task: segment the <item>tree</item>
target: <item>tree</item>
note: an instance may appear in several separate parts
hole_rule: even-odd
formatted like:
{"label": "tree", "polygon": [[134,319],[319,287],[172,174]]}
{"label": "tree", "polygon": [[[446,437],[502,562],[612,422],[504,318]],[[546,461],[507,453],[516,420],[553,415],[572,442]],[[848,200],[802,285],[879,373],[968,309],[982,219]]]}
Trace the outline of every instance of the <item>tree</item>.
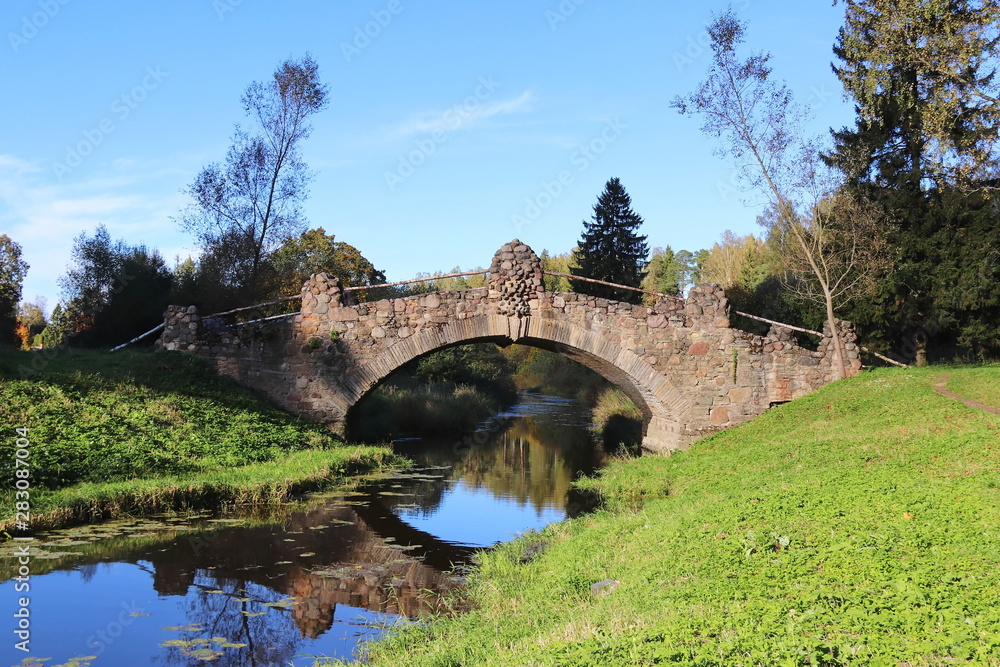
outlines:
{"label": "tree", "polygon": [[21,246],[5,234],[0,234],[0,345],[20,346],[20,337],[16,335],[15,330],[17,322],[17,307],[21,297],[22,285],[25,276],[29,268],[28,264],[21,258],[22,252]]}
{"label": "tree", "polygon": [[75,323],[73,314],[64,310],[61,304],[57,303],[53,309],[48,324],[41,334],[42,341],[44,348],[51,348],[58,347],[67,343],[69,339],[75,332],[77,328]]}
{"label": "tree", "polygon": [[[771,221],[771,230],[787,241],[784,245],[790,256],[803,260],[795,267],[807,267],[808,272],[797,272],[796,277],[816,287],[807,292],[821,297],[832,339],[833,362],[838,378],[846,375],[843,348],[835,309],[844,293],[841,287],[856,284],[846,276],[865,264],[867,248],[873,249],[869,260],[874,264],[880,253],[870,238],[855,235],[848,262],[832,261],[842,251],[832,239],[831,218],[822,214],[820,202],[834,191],[819,175],[819,161],[816,152],[800,140],[802,112],[795,104],[788,88],[770,79],[769,54],[753,53],[742,61],[735,52],[744,39],[745,27],[730,10],[714,19],[709,28],[713,60],[706,78],[695,92],[686,97],[678,97],[671,105],[683,114],[700,114],[703,119],[702,132],[724,140],[720,152],[731,157],[750,184],[767,193],[774,215],[764,219]],[[837,225],[845,231],[836,238],[849,238],[851,220],[836,218]]]}
{"label": "tree", "polygon": [[877,301],[854,305],[850,318],[866,323],[883,347],[901,346],[903,359],[923,362],[930,354],[939,358],[992,356],[1000,352],[1000,298],[995,287],[1000,277],[1000,215],[990,200],[998,184],[996,150],[1000,121],[996,74],[1000,10],[993,0],[904,0],[890,5],[872,0],[847,0],[845,20],[834,50],[840,65],[834,67],[848,95],[855,100],[857,116],[855,127],[833,132],[835,149],[823,159],[844,173],[852,190],[880,203],[892,223],[887,232],[896,258],[896,272],[880,287]]}
{"label": "tree", "polygon": [[[579,249],[575,247],[569,252],[556,255],[552,255],[544,249],[539,257],[544,271],[565,274],[571,274],[572,268],[576,266],[576,256]],[[546,290],[552,292],[572,292],[572,287],[568,278],[560,276],[544,275],[544,282]]]}
{"label": "tree", "polygon": [[848,175],[917,190],[931,184],[980,182],[997,177],[996,143],[1000,132],[1000,87],[995,79],[1000,33],[1000,5],[994,0],[899,0],[890,4],[879,0],[846,0],[845,24],[840,30],[834,52],[841,64],[833,67],[848,95],[854,98],[858,115],[857,128],[833,133],[838,147],[832,158]]}
{"label": "tree", "polygon": [[[646,237],[635,234],[644,220],[632,210],[630,197],[618,178],[612,178],[607,183],[595,206],[591,222],[584,221],[584,229],[576,255],[577,267],[571,267],[571,274],[637,288],[642,284],[648,254]],[[623,290],[578,280],[572,280],[573,291],[603,298],[614,299],[636,303],[640,300],[640,293],[629,290]]]}
{"label": "tree", "polygon": [[[655,248],[646,269],[646,274],[642,284],[643,289],[675,296],[682,297],[691,283],[692,276],[696,269],[695,264],[695,256],[687,250],[675,251],[668,245],[666,248]],[[649,306],[659,298],[651,295],[646,295],[643,299]]]}
{"label": "tree", "polygon": [[[86,346],[110,346],[127,341],[151,329],[162,321],[162,315],[168,302],[173,279],[159,252],[143,245],[131,246],[121,240],[113,241],[104,225],[99,225],[92,237],[82,234],[74,240],[70,267],[59,281],[65,306],[61,307],[58,338],[76,337],[79,344]],[[57,317],[53,311],[53,325]]]}
{"label": "tree", "polygon": [[43,296],[37,296],[35,302],[27,302],[19,304],[17,312],[18,332],[23,341],[22,349],[30,348],[35,342],[47,325],[45,310],[47,303]]}
{"label": "tree", "polygon": [[275,278],[266,294],[273,299],[298,293],[306,280],[313,274],[324,272],[339,279],[342,287],[375,285],[387,282],[384,273],[380,271],[353,246],[335,239],[335,235],[329,234],[321,227],[310,230],[295,238],[289,239],[272,255]]}
{"label": "tree", "polygon": [[203,244],[207,263],[213,266],[213,277],[223,281],[242,306],[255,302],[261,297],[268,257],[285,238],[297,234],[304,226],[301,204],[307,194],[307,186],[312,176],[301,157],[300,144],[311,132],[310,117],[324,108],[327,102],[327,88],[320,83],[317,64],[307,55],[299,61],[285,61],[275,72],[270,82],[253,82],[242,96],[242,103],[254,126],[253,134],[237,127],[224,164],[211,163],[196,178],[186,191],[195,201],[181,216],[181,227],[195,235]]}

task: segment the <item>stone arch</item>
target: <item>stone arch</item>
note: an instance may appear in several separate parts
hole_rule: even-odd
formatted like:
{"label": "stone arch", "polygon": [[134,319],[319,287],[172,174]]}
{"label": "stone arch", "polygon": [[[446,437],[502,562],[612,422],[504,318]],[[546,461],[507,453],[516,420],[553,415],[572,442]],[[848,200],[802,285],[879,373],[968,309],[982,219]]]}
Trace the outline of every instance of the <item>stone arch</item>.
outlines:
{"label": "stone arch", "polygon": [[494,314],[480,314],[446,323],[440,327],[422,329],[406,339],[400,340],[352,371],[338,382],[344,415],[390,374],[410,361],[438,350],[469,343],[492,342],[505,345],[515,342],[552,351],[572,359],[597,372],[628,395],[643,413],[643,447],[654,450],[675,449],[682,445],[681,432],[691,405],[670,379],[630,350],[592,330],[588,330],[571,322],[535,317],[511,317]]}

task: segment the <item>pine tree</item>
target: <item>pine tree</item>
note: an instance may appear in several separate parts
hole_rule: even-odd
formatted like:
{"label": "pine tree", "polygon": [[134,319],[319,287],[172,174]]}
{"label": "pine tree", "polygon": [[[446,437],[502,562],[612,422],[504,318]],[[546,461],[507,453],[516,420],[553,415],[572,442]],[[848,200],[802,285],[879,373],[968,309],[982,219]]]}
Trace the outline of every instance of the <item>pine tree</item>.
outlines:
{"label": "pine tree", "polygon": [[[649,251],[645,236],[640,236],[636,232],[644,220],[632,210],[630,197],[617,178],[612,178],[607,183],[595,206],[591,222],[584,221],[584,229],[576,258],[577,266],[571,268],[571,274],[632,287],[640,287],[643,280]],[[573,291],[598,297],[638,303],[641,299],[641,293],[609,287],[577,280],[572,280]]]}

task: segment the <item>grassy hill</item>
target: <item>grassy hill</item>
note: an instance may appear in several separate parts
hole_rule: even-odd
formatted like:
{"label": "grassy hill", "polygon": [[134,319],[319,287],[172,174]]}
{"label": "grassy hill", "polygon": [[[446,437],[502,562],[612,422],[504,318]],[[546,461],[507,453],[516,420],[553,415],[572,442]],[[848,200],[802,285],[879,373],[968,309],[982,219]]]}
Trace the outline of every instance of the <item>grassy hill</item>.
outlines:
{"label": "grassy hill", "polygon": [[[332,477],[401,461],[385,448],[347,447],[322,427],[290,415],[214,371],[200,359],[180,353],[61,351],[48,360],[42,353],[1,350],[0,355],[0,418],[6,455],[0,463],[3,481],[0,502],[13,511],[17,464],[28,470],[33,530],[68,522],[178,507],[214,507],[224,502],[259,502],[285,499],[291,493],[320,485]],[[17,429],[27,429],[28,452],[21,465],[16,462]],[[15,518],[12,511],[0,517],[0,530],[12,530]]]}
{"label": "grassy hill", "polygon": [[[473,612],[405,628],[370,648],[373,665],[860,665],[902,667],[951,664],[1000,665],[1000,418],[936,394],[934,380],[947,373],[951,390],[1000,407],[1000,366],[879,370],[829,386],[733,430],[703,440],[683,454],[618,462],[584,484],[606,495],[606,510],[556,525],[488,553],[470,581]],[[593,594],[591,585],[611,578],[621,583],[610,595]]]}

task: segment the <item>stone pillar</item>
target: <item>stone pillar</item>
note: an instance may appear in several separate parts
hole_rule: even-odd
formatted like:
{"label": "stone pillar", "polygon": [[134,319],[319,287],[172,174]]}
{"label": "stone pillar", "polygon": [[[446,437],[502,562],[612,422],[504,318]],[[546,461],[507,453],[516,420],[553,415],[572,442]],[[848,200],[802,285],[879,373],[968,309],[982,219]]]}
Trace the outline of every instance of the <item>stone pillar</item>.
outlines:
{"label": "stone pillar", "polygon": [[489,270],[489,298],[498,300],[497,313],[501,315],[520,317],[529,316],[533,300],[538,300],[544,291],[543,269],[541,261],[530,247],[515,239],[505,245],[495,254]]}
{"label": "stone pillar", "polygon": [[[853,376],[860,372],[862,365],[860,358],[860,350],[857,343],[857,336],[852,322],[843,320],[836,321],[845,353],[844,363],[848,376]],[[819,346],[818,350],[824,353],[826,360],[832,365],[834,361],[834,352],[832,348],[832,333],[828,323],[824,321],[823,332],[824,337]]]}
{"label": "stone pillar", "polygon": [[194,351],[197,345],[201,319],[195,306],[189,307],[170,305],[164,313],[164,331],[154,344],[156,349],[188,351]]}
{"label": "stone pillar", "polygon": [[729,314],[729,303],[724,291],[717,283],[702,283],[691,288],[684,309],[685,314],[693,320],[700,321],[717,328],[723,329],[730,327]]}

